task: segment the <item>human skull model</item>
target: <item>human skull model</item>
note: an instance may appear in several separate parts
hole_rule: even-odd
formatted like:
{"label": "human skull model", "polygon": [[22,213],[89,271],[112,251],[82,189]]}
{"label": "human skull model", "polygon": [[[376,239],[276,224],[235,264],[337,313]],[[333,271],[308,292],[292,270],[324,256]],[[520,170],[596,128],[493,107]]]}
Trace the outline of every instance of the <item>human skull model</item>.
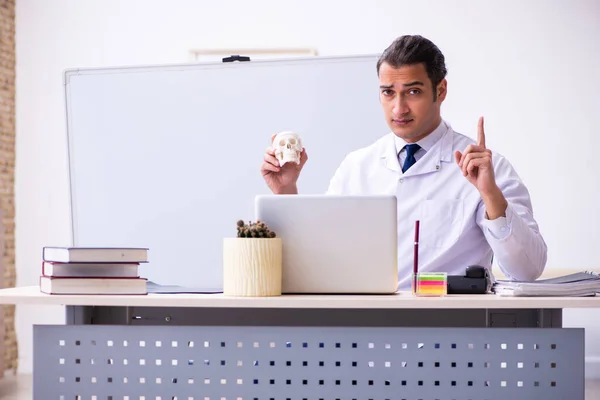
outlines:
{"label": "human skull model", "polygon": [[273,147],[276,157],[281,167],[288,162],[293,162],[299,165],[301,157],[302,149],[303,149],[301,139],[297,133],[290,131],[285,131],[277,134],[273,141],[272,147]]}

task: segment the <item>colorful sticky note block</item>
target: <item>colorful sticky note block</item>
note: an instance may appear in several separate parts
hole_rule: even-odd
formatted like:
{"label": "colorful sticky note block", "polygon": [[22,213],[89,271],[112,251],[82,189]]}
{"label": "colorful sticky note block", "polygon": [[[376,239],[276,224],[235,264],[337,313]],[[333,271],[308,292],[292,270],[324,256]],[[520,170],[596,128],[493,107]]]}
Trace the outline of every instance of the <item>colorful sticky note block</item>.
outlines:
{"label": "colorful sticky note block", "polygon": [[445,296],[447,293],[447,272],[418,272],[416,279],[416,288],[415,295],[420,296]]}

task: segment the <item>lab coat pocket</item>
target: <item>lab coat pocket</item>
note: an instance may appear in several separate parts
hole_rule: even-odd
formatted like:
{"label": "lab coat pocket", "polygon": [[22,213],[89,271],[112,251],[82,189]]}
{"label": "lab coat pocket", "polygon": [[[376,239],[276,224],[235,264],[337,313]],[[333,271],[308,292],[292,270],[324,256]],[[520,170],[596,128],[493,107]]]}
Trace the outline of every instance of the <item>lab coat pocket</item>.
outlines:
{"label": "lab coat pocket", "polygon": [[426,247],[439,248],[447,247],[456,242],[460,235],[463,222],[463,199],[433,199],[431,200],[426,200],[421,204],[419,216],[420,220],[419,234],[419,244]]}

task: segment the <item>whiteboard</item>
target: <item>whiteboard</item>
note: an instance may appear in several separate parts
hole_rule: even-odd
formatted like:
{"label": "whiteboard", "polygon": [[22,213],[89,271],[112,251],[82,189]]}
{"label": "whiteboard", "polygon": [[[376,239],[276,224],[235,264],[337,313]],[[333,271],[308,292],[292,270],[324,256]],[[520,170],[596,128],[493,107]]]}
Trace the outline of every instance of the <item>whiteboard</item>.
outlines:
{"label": "whiteboard", "polygon": [[324,193],[335,170],[348,152],[368,145],[388,132],[379,102],[376,54],[345,57],[317,57],[243,62],[76,69],[64,71],[65,86],[73,246],[140,246],[149,248],[149,263],[141,266],[141,275],[161,284],[222,287],[222,238],[236,235],[236,221],[254,219],[254,199],[256,195],[270,193],[259,171],[271,134],[286,130],[298,131],[309,157],[298,182],[300,193]]}

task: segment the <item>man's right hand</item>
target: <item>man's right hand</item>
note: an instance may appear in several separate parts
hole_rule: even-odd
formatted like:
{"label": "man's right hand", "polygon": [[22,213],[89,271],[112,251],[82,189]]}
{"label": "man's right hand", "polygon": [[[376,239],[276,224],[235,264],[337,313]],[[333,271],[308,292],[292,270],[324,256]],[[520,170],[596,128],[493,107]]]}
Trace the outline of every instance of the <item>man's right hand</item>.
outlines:
{"label": "man's right hand", "polygon": [[[298,192],[296,183],[302,169],[308,158],[305,149],[303,148],[299,165],[292,162],[285,163],[283,167],[279,167],[279,161],[275,158],[273,147],[268,147],[264,155],[264,161],[260,169],[267,185],[274,194],[297,194]],[[271,143],[276,135],[274,133],[271,138]]]}

